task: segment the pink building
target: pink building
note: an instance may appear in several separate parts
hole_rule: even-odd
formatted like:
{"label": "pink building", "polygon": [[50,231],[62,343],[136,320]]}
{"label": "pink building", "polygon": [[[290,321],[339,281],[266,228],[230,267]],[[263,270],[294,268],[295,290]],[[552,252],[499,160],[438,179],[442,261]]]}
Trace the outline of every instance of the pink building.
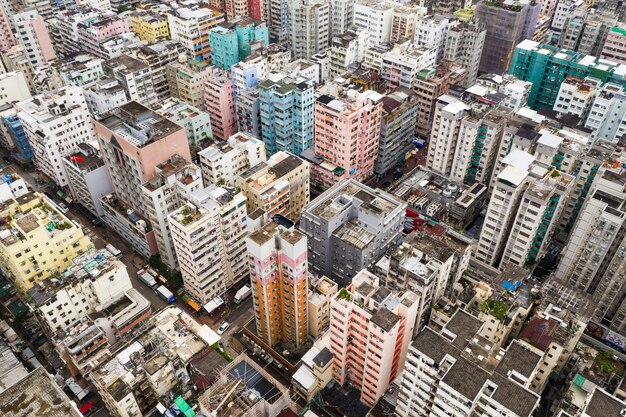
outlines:
{"label": "pink building", "polygon": [[107,115],[97,121],[93,121],[96,135],[99,142],[103,158],[109,171],[115,193],[118,198],[135,210],[142,214],[145,209],[142,186],[146,182],[155,177],[156,167],[176,155],[180,155],[183,159],[190,161],[191,157],[186,132],[181,126],[154,112],[138,102],[132,101],[113,110]]}
{"label": "pink building", "polygon": [[608,33],[606,39],[603,49],[600,57],[621,64],[626,64],[626,24],[619,24],[611,29]]}
{"label": "pink building", "polygon": [[96,19],[91,19],[85,20],[78,24],[77,30],[79,43],[84,51],[90,52],[99,57],[101,53],[100,44],[102,40],[114,36],[125,33],[130,32],[130,20],[126,17],[122,17],[112,12],[102,14]]}
{"label": "pink building", "polygon": [[3,3],[0,7],[0,52],[4,52],[8,50],[17,45],[17,41],[12,31],[10,22],[9,17],[10,13],[6,10]]}
{"label": "pink building", "polygon": [[32,66],[37,67],[48,63],[56,59],[56,55],[44,20],[35,9],[30,9],[13,15],[13,19],[16,32],[17,39],[27,52],[29,60]]}
{"label": "pink building", "polygon": [[[367,181],[373,174],[375,161],[377,156],[380,134],[383,96],[375,91],[368,90],[362,93],[331,84],[315,102],[315,123],[314,146],[315,156],[312,161],[311,181],[321,187],[326,188],[344,179],[353,178],[361,182]],[[301,155],[306,158],[308,153]]]}
{"label": "pink building", "polygon": [[341,289],[331,300],[330,329],[330,350],[334,353],[333,378],[341,384],[348,383],[361,390],[361,401],[370,406],[375,404],[403,369],[416,321],[419,303],[418,296],[410,290],[397,294],[379,285],[379,278],[364,269],[358,273],[346,289]]}
{"label": "pink building", "polygon": [[238,132],[237,123],[234,94],[233,82],[229,72],[215,68],[209,78],[205,85],[205,107],[210,116],[212,132],[213,136],[222,140],[226,140],[232,135]]}

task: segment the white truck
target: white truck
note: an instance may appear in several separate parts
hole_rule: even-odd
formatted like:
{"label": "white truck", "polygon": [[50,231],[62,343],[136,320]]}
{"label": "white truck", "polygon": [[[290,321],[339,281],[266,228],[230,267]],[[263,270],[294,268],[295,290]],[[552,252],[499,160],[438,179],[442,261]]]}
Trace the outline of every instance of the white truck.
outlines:
{"label": "white truck", "polygon": [[241,303],[244,300],[252,294],[252,291],[250,287],[246,285],[237,291],[234,297],[234,302],[237,304]]}
{"label": "white truck", "polygon": [[75,378],[68,378],[65,382],[67,386],[78,399],[81,400],[87,396],[90,392],[88,388],[83,388],[73,379]]}

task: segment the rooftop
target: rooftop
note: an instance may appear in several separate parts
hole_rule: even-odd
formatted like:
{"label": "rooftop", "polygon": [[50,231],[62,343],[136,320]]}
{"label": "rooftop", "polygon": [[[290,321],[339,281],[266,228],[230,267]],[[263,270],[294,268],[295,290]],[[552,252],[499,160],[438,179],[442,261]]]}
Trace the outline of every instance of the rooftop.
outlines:
{"label": "rooftop", "polygon": [[32,417],[36,416],[57,417],[80,417],[81,415],[76,408],[71,405],[68,397],[59,387],[43,367],[39,367],[23,379],[0,394],[0,415],[7,417]]}

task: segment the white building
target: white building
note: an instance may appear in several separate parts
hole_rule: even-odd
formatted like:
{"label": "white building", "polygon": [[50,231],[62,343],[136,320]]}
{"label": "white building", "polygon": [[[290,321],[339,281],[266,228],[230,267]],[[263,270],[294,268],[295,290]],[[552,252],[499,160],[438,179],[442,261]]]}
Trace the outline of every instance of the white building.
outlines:
{"label": "white building", "polygon": [[558,112],[578,116],[581,120],[585,120],[591,109],[595,97],[600,86],[600,81],[595,79],[589,78],[582,79],[577,77],[567,77],[561,84],[559,91],[554,104],[553,109]]}
{"label": "white building", "polygon": [[415,26],[415,32],[413,40],[413,43],[418,46],[423,46],[435,48],[436,52],[436,60],[438,61],[443,58],[446,41],[449,30],[453,23],[448,17],[435,15],[436,16],[426,16],[418,20]]}
{"label": "white building", "polygon": [[29,292],[40,318],[53,333],[59,330],[66,330],[93,312],[99,312],[121,299],[128,290],[132,289],[132,284],[125,265],[105,249],[97,250],[93,249],[74,259],[71,266],[59,277],[44,281],[32,287]]}
{"label": "white building", "polygon": [[626,96],[619,85],[611,83],[607,83],[600,87],[594,99],[586,121],[585,126],[593,130],[593,135],[595,139],[603,139],[615,143],[626,133]]}
{"label": "white building", "polygon": [[100,155],[99,150],[90,144],[86,143],[79,143],[77,152],[75,152],[63,157],[63,161],[68,179],[72,197],[90,211],[94,216],[101,217],[104,213],[100,199],[113,191],[113,187],[109,173]]}
{"label": "white building", "polygon": [[369,31],[360,28],[358,29],[349,31],[340,35],[333,37],[330,50],[331,62],[331,77],[335,78],[346,71],[349,66],[353,64],[363,62],[365,53],[369,46],[371,35]]}
{"label": "white building", "polygon": [[163,162],[155,167],[155,176],[142,185],[145,205],[145,212],[155,233],[156,242],[162,261],[171,269],[175,269],[178,264],[168,222],[168,216],[184,204],[192,193],[203,188],[200,168],[178,155],[174,155],[168,160]]}
{"label": "white building", "polygon": [[374,0],[358,0],[354,5],[354,13],[353,26],[368,30],[372,35],[371,41],[373,45],[380,45],[390,42],[392,25],[394,13],[394,8],[399,7],[399,3],[385,2],[381,2]]}
{"label": "white building", "polygon": [[330,4],[331,10],[331,28],[330,33],[331,37],[339,36],[347,32],[353,25],[355,0],[331,0]]}
{"label": "white building", "polygon": [[418,72],[426,68],[430,68],[434,67],[437,61],[437,49],[431,46],[416,46],[408,42],[401,44],[395,45],[393,49],[386,53],[382,56],[381,77],[394,87],[399,87],[412,88],[415,81],[416,81]]}
{"label": "white building", "polygon": [[137,101],[148,105],[156,103],[157,99],[153,81],[153,75],[149,65],[140,60],[127,55],[118,57],[105,61],[103,65],[106,76],[117,80],[124,89],[130,100]]}
{"label": "white building", "polygon": [[288,21],[288,28],[290,48],[293,52],[294,58],[309,58],[314,55],[327,49],[330,37],[330,6],[328,2],[323,0],[295,0],[290,3]]}
{"label": "white building", "polygon": [[93,115],[97,117],[123,105],[129,101],[126,91],[117,79],[103,79],[98,81],[94,84],[84,89],[84,93],[87,103],[88,108]]}
{"label": "white building", "polygon": [[211,28],[219,23],[224,21],[224,14],[216,10],[209,8],[202,8],[195,5],[191,8],[187,7],[180,7],[167,13],[170,35],[171,39],[179,41],[187,51],[187,55],[189,59],[200,60],[207,62],[211,60],[210,53],[209,38],[208,34]]}
{"label": "white building", "polygon": [[86,87],[92,85],[97,81],[104,76],[103,64],[104,60],[89,54],[78,54],[70,59],[60,60],[54,63],[50,69],[51,75],[60,86],[69,86],[69,85]]}
{"label": "white building", "polygon": [[222,183],[230,187],[235,187],[237,184],[237,176],[248,169],[266,161],[267,157],[264,142],[254,137],[240,132],[233,135],[225,142],[219,141],[199,152],[200,164],[203,179],[206,185]]}
{"label": "white building", "polygon": [[446,416],[461,417],[471,415],[477,417],[531,417],[539,404],[539,396],[525,387],[528,380],[536,372],[541,356],[531,350],[522,348],[519,344],[513,343],[506,352],[496,348],[479,334],[484,322],[459,309],[439,334],[429,327],[422,331],[412,342],[401,381],[395,412],[400,417]]}
{"label": "white building", "polygon": [[241,192],[212,185],[192,193],[189,202],[169,215],[170,229],[185,288],[194,299],[206,303],[223,294],[234,285],[239,283],[247,275],[246,232],[246,199]]}
{"label": "white building", "polygon": [[458,22],[449,29],[446,38],[443,58],[459,65],[466,69],[465,82],[465,87],[470,87],[475,83],[479,67],[486,35],[486,27],[477,22],[472,21],[470,22]]}
{"label": "white building", "polygon": [[0,106],[18,101],[22,101],[31,98],[31,95],[26,81],[24,75],[21,71],[16,71],[0,74]]}
{"label": "white building", "polygon": [[17,40],[23,46],[27,53],[30,62],[33,67],[38,67],[46,64],[56,59],[56,55],[51,42],[44,19],[38,13],[36,9],[30,9],[17,13],[13,14],[12,18]]}
{"label": "white building", "polygon": [[68,180],[62,158],[76,151],[80,143],[88,143],[95,139],[90,115],[82,89],[78,87],[63,87],[63,88],[46,93],[16,104],[16,108],[24,130],[32,147],[35,165],[44,173],[62,187],[68,187]]}

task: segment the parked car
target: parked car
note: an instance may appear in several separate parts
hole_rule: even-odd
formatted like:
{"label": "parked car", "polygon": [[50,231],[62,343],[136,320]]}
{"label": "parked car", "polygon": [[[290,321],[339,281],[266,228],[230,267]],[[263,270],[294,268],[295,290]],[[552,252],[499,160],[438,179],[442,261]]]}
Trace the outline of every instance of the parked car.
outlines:
{"label": "parked car", "polygon": [[63,203],[59,203],[58,205],[60,209],[63,212],[61,213],[66,213],[68,211],[68,207]]}
{"label": "parked car", "polygon": [[225,322],[221,324],[217,331],[218,334],[221,335],[227,331],[230,326],[231,325],[227,322]]}

